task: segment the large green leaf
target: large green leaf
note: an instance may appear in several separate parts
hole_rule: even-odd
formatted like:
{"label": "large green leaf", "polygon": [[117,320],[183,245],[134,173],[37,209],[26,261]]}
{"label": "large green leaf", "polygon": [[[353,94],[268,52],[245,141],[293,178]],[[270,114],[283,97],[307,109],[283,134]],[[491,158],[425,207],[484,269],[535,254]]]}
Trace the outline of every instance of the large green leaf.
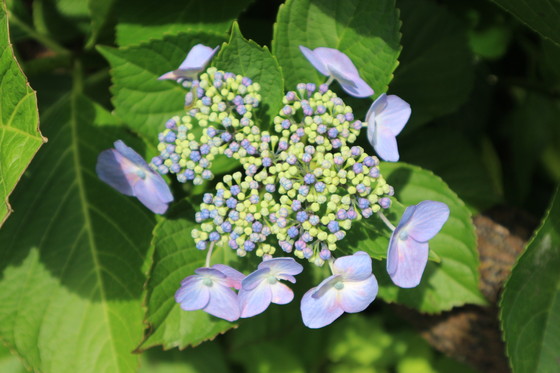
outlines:
{"label": "large green leaf", "polygon": [[184,103],[186,90],[174,81],[157,81],[158,77],[167,72],[178,68],[188,52],[195,44],[202,43],[213,47],[226,40],[222,36],[201,32],[192,32],[187,34],[183,34],[167,37],[162,40],[156,40],[142,45],[118,49],[106,47],[97,47],[111,65],[113,103],[115,107],[116,114],[125,121],[130,128],[145,136],[147,141],[154,143],[158,143],[157,134],[163,130],[165,122],[174,115],[181,115],[184,111]]}
{"label": "large green leaf", "polygon": [[556,0],[491,0],[512,14],[532,29],[547,38],[560,45],[560,24],[559,20],[560,12],[560,1]]}
{"label": "large green leaf", "polygon": [[113,9],[117,0],[88,0],[88,7],[91,18],[91,34],[87,43],[87,48],[92,48],[103,33],[111,26],[111,32],[115,24]]}
{"label": "large green leaf", "polygon": [[402,40],[403,50],[399,60],[400,64],[395,73],[395,78],[390,87],[390,92],[398,95],[411,104],[412,114],[407,129],[420,125],[438,116],[452,112],[467,99],[472,87],[474,77],[473,60],[468,44],[466,30],[458,19],[442,7],[431,1],[423,0],[398,0],[397,4],[401,11],[402,27]]}
{"label": "large green leaf", "polygon": [[223,351],[220,345],[215,343],[205,343],[199,346],[182,351],[176,349],[168,351],[162,351],[158,349],[152,349],[143,353],[141,357],[139,373],[224,373],[229,371]]}
{"label": "large green leaf", "polygon": [[338,0],[334,1],[310,0],[288,0],[279,11],[272,44],[273,54],[278,58],[285,77],[287,89],[295,89],[296,84],[302,82],[323,83],[325,80],[305,58],[299,49],[300,44],[309,48],[324,47],[335,48],[347,54],[357,67],[362,77],[378,94],[386,91],[394,71],[401,48],[399,44],[400,36],[399,30],[400,24],[394,0],[380,0],[376,1],[360,0]]}
{"label": "large green leaf", "polygon": [[[450,216],[443,228],[429,243],[430,248],[440,259],[440,263],[429,261],[420,285],[412,289],[402,289],[393,284],[386,272],[385,261],[381,262],[374,261],[374,272],[380,282],[379,296],[389,302],[395,302],[415,308],[423,312],[439,312],[468,303],[485,304],[485,301],[478,288],[479,275],[478,270],[479,265],[475,232],[470,213],[467,207],[445,183],[431,172],[418,167],[402,163],[382,163],[381,170],[390,185],[394,186],[396,199],[405,205],[413,205],[425,200],[434,200],[446,203],[450,209]],[[391,220],[395,222],[400,219],[400,214],[391,213]],[[362,249],[368,251],[368,247]]]}
{"label": "large green leaf", "polygon": [[134,198],[123,196],[99,180],[94,171],[98,154],[120,136],[111,125],[109,113],[76,92],[65,96],[43,114],[44,131],[50,138],[49,144],[38,155],[14,194],[13,199],[16,212],[0,232],[0,338],[21,356],[35,371],[59,373],[71,372],[112,373],[136,372],[138,356],[130,353],[142,338],[143,325],[142,292],[147,266],[145,262],[154,223],[153,215]]}
{"label": "large green leaf", "polygon": [[137,1],[119,1],[116,8],[117,12],[118,22],[116,30],[117,44],[121,46],[135,45],[155,39],[160,39],[166,35],[173,35],[194,30],[219,33],[224,36],[230,27],[232,21],[254,0],[238,0],[234,1],[226,0],[188,0],[180,2],[165,0],[155,3],[151,0],[139,0]]}
{"label": "large green leaf", "polygon": [[8,349],[0,344],[0,372],[7,373],[26,373],[27,371],[21,362],[18,357],[10,353]]}
{"label": "large green leaf", "polygon": [[5,4],[1,0],[0,5],[0,148],[0,228],[12,209],[8,202],[8,198],[26,168],[41,145],[46,140],[40,135],[36,95],[29,85],[14,56],[9,40],[8,25]]}
{"label": "large green leaf", "polygon": [[[195,211],[188,202],[182,202],[168,214],[168,219],[162,219],[158,224],[154,232],[153,247],[154,251],[153,262],[147,285],[147,310],[145,319],[149,326],[144,340],[140,346],[141,350],[157,345],[163,345],[165,349],[176,347],[182,348],[198,344],[228,330],[236,325],[210,315],[201,310],[197,311],[183,311],[175,301],[174,296],[184,278],[194,274],[195,269],[205,266],[206,251],[202,252],[196,249],[191,233],[192,229],[198,225],[193,222]],[[235,252],[216,249],[212,256],[212,264],[230,264],[231,258],[235,258]]]}
{"label": "large green leaf", "polygon": [[271,119],[276,116],[283,105],[282,101],[283,95],[283,79],[282,72],[277,60],[269,51],[267,47],[261,47],[253,41],[244,39],[240,31],[237,23],[234,23],[230,39],[228,43],[224,46],[213,63],[217,68],[246,76],[259,83],[261,87],[260,93],[262,97],[261,105],[259,113],[262,120],[261,127],[266,128],[271,123]]}
{"label": "large green leaf", "polygon": [[501,321],[509,358],[514,372],[519,373],[528,372],[551,373],[560,371],[560,210],[560,200],[557,193],[540,227],[513,269],[510,277],[505,286],[501,304]]}

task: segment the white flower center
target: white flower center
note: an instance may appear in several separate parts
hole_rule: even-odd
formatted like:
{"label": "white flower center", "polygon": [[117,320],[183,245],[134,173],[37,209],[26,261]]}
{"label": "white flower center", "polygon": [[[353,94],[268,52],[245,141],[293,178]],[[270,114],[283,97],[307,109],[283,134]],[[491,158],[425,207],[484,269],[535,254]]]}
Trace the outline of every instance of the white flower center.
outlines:
{"label": "white flower center", "polygon": [[334,284],[334,288],[337,290],[342,290],[344,287],[344,283],[341,281],[339,281]]}
{"label": "white flower center", "polygon": [[268,283],[271,285],[273,285],[278,281],[276,277],[272,275],[269,275],[267,278]]}

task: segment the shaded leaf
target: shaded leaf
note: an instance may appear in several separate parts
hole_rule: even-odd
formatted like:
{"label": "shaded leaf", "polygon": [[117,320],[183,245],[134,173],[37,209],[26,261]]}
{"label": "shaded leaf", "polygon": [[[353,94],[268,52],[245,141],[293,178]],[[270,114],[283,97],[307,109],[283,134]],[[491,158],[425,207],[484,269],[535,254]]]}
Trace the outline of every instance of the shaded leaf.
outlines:
{"label": "shaded leaf", "polygon": [[560,2],[557,0],[491,0],[495,3],[512,14],[532,29],[545,37],[560,45],[560,24],[558,20],[560,13]]}
{"label": "shaded leaf", "polygon": [[394,0],[369,1],[365,0],[340,0],[332,1],[310,0],[288,0],[279,10],[272,43],[273,54],[277,57],[283,70],[286,90],[294,90],[297,83],[304,82],[322,83],[327,79],[318,73],[298,49],[300,45],[313,49],[317,47],[327,47],[337,49],[348,55],[359,71],[361,76],[374,90],[377,95],[387,90],[387,86],[391,80],[401,48],[399,44],[400,38],[400,23]]}
{"label": "shaded leaf", "polygon": [[30,87],[14,56],[12,47],[9,41],[8,24],[5,5],[3,0],[0,4],[0,52],[0,92],[0,228],[12,210],[7,200],[21,176],[42,143],[46,141],[42,136],[39,130],[39,124],[37,102],[35,91]]}
{"label": "shaded leaf", "polygon": [[178,3],[171,1],[161,1],[156,4],[150,0],[141,0],[137,1],[119,1],[116,10],[118,21],[116,32],[117,44],[121,46],[136,45],[155,39],[160,39],[165,36],[195,31],[204,32],[214,32],[224,37],[232,22],[254,0],[238,0],[234,1],[224,0],[189,0]]}
{"label": "shaded leaf", "polygon": [[106,111],[79,94],[73,93],[64,97],[43,114],[43,129],[50,139],[49,144],[39,154],[14,194],[14,205],[17,212],[0,231],[0,337],[36,371],[57,373],[74,372],[136,372],[139,357],[131,352],[141,338],[143,329],[141,295],[145,277],[145,259],[154,223],[153,215],[134,198],[123,196],[99,180],[94,170],[99,152],[110,147],[119,134],[111,126],[93,127],[94,122],[111,118]]}
{"label": "shaded leaf", "polygon": [[411,104],[412,110],[411,118],[406,128],[405,132],[434,118],[455,111],[467,98],[472,88],[474,76],[474,65],[466,34],[466,30],[458,19],[442,7],[431,1],[421,0],[399,0],[396,5],[401,9],[402,29],[402,40],[403,50],[399,59],[400,64],[395,73],[395,77],[390,88],[390,93],[398,95]]}
{"label": "shaded leaf", "polygon": [[528,245],[525,252],[520,256],[505,286],[500,306],[501,310],[500,317],[508,354],[514,373],[533,372],[557,372],[560,368],[560,273],[558,269],[560,265],[560,200],[557,192],[545,217],[542,224]]}

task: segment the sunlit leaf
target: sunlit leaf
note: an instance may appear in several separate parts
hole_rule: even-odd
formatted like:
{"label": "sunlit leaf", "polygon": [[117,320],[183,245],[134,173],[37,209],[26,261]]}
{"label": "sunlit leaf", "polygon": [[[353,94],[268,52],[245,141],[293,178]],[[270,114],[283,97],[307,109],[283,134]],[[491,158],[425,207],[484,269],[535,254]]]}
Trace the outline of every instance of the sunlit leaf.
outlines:
{"label": "sunlit leaf", "polygon": [[8,33],[8,21],[3,0],[0,4],[0,52],[0,92],[0,227],[11,212],[11,208],[8,202],[8,198],[26,168],[42,143],[46,141],[42,136],[39,130],[39,125],[36,94],[29,85],[14,56]]}
{"label": "sunlit leaf", "polygon": [[99,180],[94,170],[98,154],[120,136],[109,122],[100,128],[92,125],[98,121],[110,120],[110,114],[76,92],[64,97],[43,114],[43,129],[51,141],[38,155],[14,194],[13,201],[16,212],[0,231],[0,337],[36,371],[58,373],[101,373],[115,373],[136,372],[139,357],[131,352],[141,339],[143,330],[141,296],[145,280],[146,256],[154,223],[153,215],[135,199],[120,194]]}

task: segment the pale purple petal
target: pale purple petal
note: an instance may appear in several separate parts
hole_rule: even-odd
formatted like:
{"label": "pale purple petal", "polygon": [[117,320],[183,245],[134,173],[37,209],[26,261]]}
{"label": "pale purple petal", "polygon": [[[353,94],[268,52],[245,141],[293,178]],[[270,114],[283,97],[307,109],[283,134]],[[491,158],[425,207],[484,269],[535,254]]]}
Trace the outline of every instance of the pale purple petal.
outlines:
{"label": "pale purple petal", "polygon": [[434,237],[441,229],[448,218],[450,212],[448,206],[444,203],[436,201],[431,201],[427,200],[421,202],[417,205],[415,210],[404,228],[409,235],[419,242],[426,242]]}
{"label": "pale purple petal", "polygon": [[238,319],[240,315],[240,312],[237,294],[233,290],[226,286],[215,283],[211,289],[210,300],[208,304],[204,309],[205,312],[228,321],[234,321]]}
{"label": "pale purple petal", "polygon": [[294,299],[294,295],[293,291],[289,287],[284,284],[280,282],[276,282],[276,283],[270,286],[272,297],[271,302],[277,304],[288,304]]}
{"label": "pale purple petal", "polygon": [[344,282],[344,287],[340,290],[338,290],[338,299],[340,307],[346,312],[351,313],[361,312],[366,309],[373,301],[376,297],[378,290],[378,284],[374,275],[370,273],[371,276],[362,281],[354,282]]}
{"label": "pale purple petal", "polygon": [[320,58],[311,50],[303,46],[299,46],[300,50],[312,65],[322,74],[326,76],[330,75],[329,71],[326,66]]}
{"label": "pale purple petal", "polygon": [[366,115],[366,121],[368,124],[368,126],[374,127],[374,121],[376,120],[376,116],[379,114],[386,108],[387,104],[387,95],[383,92],[372,104],[369,109]]}
{"label": "pale purple petal", "polygon": [[374,90],[362,79],[360,77],[356,77],[351,83],[347,83],[347,82],[340,79],[337,79],[341,85],[344,90],[350,95],[354,97],[361,98],[372,96],[374,94]]}
{"label": "pale purple petal", "polygon": [[129,160],[138,167],[140,168],[149,170],[149,166],[145,160],[135,151],[131,148],[126,145],[122,140],[116,140],[114,144],[115,149],[123,156]]}
{"label": "pale purple petal", "polygon": [[412,288],[419,284],[428,259],[429,248],[427,243],[421,243],[416,241],[410,237],[403,239],[399,238],[400,232],[398,229],[394,231],[390,241],[387,260],[387,270],[390,277],[397,286],[404,288]]}
{"label": "pale purple petal", "polygon": [[399,160],[399,155],[398,148],[395,135],[385,128],[378,125],[375,130],[375,139],[369,139],[371,143],[379,157],[386,161],[395,162]]}
{"label": "pale purple petal", "polygon": [[210,300],[210,288],[203,283],[203,279],[199,276],[193,275],[195,276],[188,276],[193,280],[189,281],[184,281],[184,285],[179,288],[175,294],[175,299],[180,305],[183,310],[190,311],[202,309],[206,307]]}
{"label": "pale purple petal", "polygon": [[290,275],[282,274],[278,274],[280,275],[276,275],[276,278],[280,280],[286,280],[292,283],[296,283],[296,280],[294,276]]}
{"label": "pale purple petal", "polygon": [[199,275],[204,276],[210,277],[214,280],[226,279],[227,276],[225,274],[218,270],[213,268],[204,267],[200,267],[195,270],[195,273]]}
{"label": "pale purple petal", "polygon": [[170,71],[158,77],[157,80],[176,80],[182,77],[179,73],[180,73],[180,70],[172,70],[174,71]]}
{"label": "pale purple petal", "polygon": [[126,159],[114,149],[107,149],[100,153],[97,160],[96,169],[96,173],[100,179],[121,193],[127,195],[132,196],[134,193],[130,184],[130,182],[122,168],[121,162]]}
{"label": "pale purple petal", "polygon": [[[163,214],[167,210],[169,201],[167,197],[171,195],[167,185],[164,181],[163,184],[159,183],[148,182],[148,179],[138,181],[133,187],[134,193],[138,200],[153,212],[159,214]],[[162,196],[166,197],[167,200],[163,200]],[[162,190],[162,185],[166,188]]]}
{"label": "pale purple petal", "polygon": [[332,75],[343,80],[352,81],[359,77],[359,73],[350,58],[345,54],[336,49],[323,47],[320,47],[313,50],[314,55],[326,66],[329,71],[328,75]]}
{"label": "pale purple petal", "polygon": [[217,270],[224,274],[227,278],[226,279],[226,286],[232,287],[236,289],[240,289],[242,280],[245,278],[245,275],[238,271],[233,268],[223,264],[216,264],[211,267]]}
{"label": "pale purple petal", "polygon": [[318,287],[315,287],[306,292],[302,299],[300,308],[302,315],[303,323],[310,328],[320,328],[330,324],[344,313],[344,312],[337,302],[337,290],[332,287],[329,288],[318,297],[314,296],[317,291]]}
{"label": "pale purple petal", "polygon": [[410,118],[411,112],[411,108],[409,104],[397,96],[395,95],[387,95],[387,105],[381,112],[377,114],[376,120],[379,127],[386,129],[395,136],[400,133]]}
{"label": "pale purple petal", "polygon": [[196,44],[198,45],[193,46],[185,59],[181,64],[178,69],[180,70],[197,69],[200,71],[204,69],[219,48],[219,46],[213,49],[207,46],[200,44]]}
{"label": "pale purple petal", "polygon": [[257,287],[262,281],[266,280],[270,272],[270,268],[260,268],[245,277],[242,281],[242,289],[247,290],[251,290]]}
{"label": "pale purple petal", "polygon": [[266,281],[262,281],[259,285],[251,290],[246,290],[242,287],[238,295],[239,305],[241,312],[241,317],[246,318],[254,316],[261,313],[267,309],[272,300],[272,293],[270,284]]}
{"label": "pale purple petal", "polygon": [[335,260],[333,267],[333,274],[342,276],[343,281],[361,281],[369,277],[372,273],[372,264],[371,257],[366,253],[362,251],[358,251],[352,255],[341,257]]}
{"label": "pale purple petal", "polygon": [[297,275],[303,271],[303,266],[295,261],[293,258],[287,257],[283,257],[279,258],[275,258],[264,261],[259,264],[258,269],[269,268],[271,275],[275,276],[280,274]]}

